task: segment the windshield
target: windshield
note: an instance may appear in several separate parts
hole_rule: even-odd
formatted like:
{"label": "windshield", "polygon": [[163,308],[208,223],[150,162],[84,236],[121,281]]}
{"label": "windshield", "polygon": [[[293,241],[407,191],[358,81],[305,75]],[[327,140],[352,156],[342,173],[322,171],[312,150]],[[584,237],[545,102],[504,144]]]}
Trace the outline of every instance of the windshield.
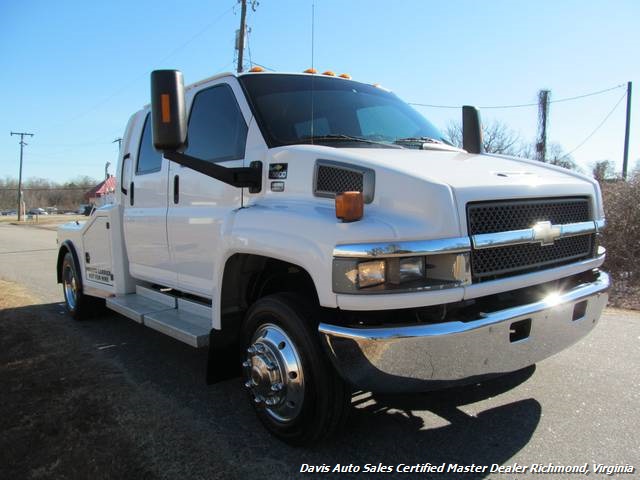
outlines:
{"label": "windshield", "polygon": [[324,144],[339,147],[399,147],[393,142],[409,139],[422,139],[426,141],[446,142],[439,130],[412,108],[392,93],[371,85],[329,77],[310,75],[257,74],[240,76],[239,80],[244,87],[266,141],[270,147],[304,143]]}

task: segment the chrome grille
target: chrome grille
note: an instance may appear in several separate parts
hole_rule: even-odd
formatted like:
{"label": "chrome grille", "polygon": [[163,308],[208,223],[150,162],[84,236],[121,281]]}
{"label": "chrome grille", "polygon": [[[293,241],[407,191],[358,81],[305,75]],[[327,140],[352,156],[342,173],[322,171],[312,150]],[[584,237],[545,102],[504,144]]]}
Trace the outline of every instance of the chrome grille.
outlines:
{"label": "chrome grille", "polygon": [[[592,219],[589,200],[585,198],[569,198],[543,199],[502,201],[471,203],[467,205],[468,229],[470,235],[493,233],[532,228],[537,222],[546,221],[558,225],[588,221]],[[530,243],[472,250],[471,265],[474,281],[488,280],[558,266],[591,257],[594,251],[595,237],[594,233],[559,239],[551,245],[542,245],[538,243]]]}
{"label": "chrome grille", "polygon": [[564,224],[588,221],[591,217],[588,198],[572,198],[488,202],[468,204],[468,226],[470,235],[488,233],[492,233],[529,228],[539,221],[549,221],[553,224]]}

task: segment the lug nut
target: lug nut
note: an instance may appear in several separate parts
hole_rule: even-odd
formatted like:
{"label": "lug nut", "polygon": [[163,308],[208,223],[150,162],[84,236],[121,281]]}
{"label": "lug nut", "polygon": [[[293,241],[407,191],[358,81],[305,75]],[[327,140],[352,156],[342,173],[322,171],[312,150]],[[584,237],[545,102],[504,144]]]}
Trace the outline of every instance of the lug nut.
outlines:
{"label": "lug nut", "polygon": [[273,397],[270,397],[266,399],[265,403],[270,406],[275,405],[277,403],[277,399]]}
{"label": "lug nut", "polygon": [[264,401],[264,397],[260,395],[257,395],[256,397],[255,395],[254,402],[257,404],[263,403]]}
{"label": "lug nut", "polygon": [[267,364],[267,368],[269,371],[273,371],[277,369],[277,365],[272,362],[270,362]]}
{"label": "lug nut", "polygon": [[249,380],[245,382],[244,386],[247,388],[253,388],[251,387],[255,386],[255,382],[253,380]]}
{"label": "lug nut", "polygon": [[271,386],[271,390],[275,392],[277,392],[281,391],[284,387],[285,386],[281,383],[277,383],[272,385]]}
{"label": "lug nut", "polygon": [[242,364],[242,366],[247,368],[252,366],[252,364],[250,360],[245,360]]}
{"label": "lug nut", "polygon": [[255,346],[251,345],[253,346],[248,347],[247,349],[247,353],[252,354],[256,353],[256,349]]}

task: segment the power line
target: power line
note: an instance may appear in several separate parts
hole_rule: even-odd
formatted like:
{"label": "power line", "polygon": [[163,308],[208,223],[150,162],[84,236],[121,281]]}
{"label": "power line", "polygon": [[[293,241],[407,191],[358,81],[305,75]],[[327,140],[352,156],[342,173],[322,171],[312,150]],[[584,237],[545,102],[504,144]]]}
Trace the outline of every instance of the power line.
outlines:
{"label": "power line", "polygon": [[[625,87],[626,87],[625,83],[609,88],[585,94],[569,97],[553,100],[549,103],[558,103],[576,100],[605,93]],[[537,102],[530,103],[507,105],[479,106],[480,109],[503,109],[518,108],[538,106]],[[444,105],[417,103],[413,103],[409,102],[409,105],[434,108],[451,109],[460,109],[461,106]]]}
{"label": "power line", "polygon": [[[129,88],[136,82],[142,78],[150,74],[150,70],[137,76],[110,95],[74,117],[64,122],[65,123],[73,122],[83,117],[94,110],[102,106]],[[192,36],[186,41],[174,49],[168,54],[155,64],[160,64],[187,46],[220,21],[225,16],[233,10],[235,6],[235,4],[228,9]],[[56,127],[62,125],[63,123],[56,125]]]}
{"label": "power line", "polygon": [[266,70],[274,72],[276,72],[276,70],[272,68],[261,64],[256,62],[253,62],[253,65],[255,65],[265,69]]}
{"label": "power line", "polygon": [[593,131],[580,143],[574,148],[562,157],[561,156],[560,160],[570,156],[573,153],[584,145],[606,122],[614,112],[617,108],[621,102],[626,96],[627,92],[625,91],[624,93],[609,112]]}

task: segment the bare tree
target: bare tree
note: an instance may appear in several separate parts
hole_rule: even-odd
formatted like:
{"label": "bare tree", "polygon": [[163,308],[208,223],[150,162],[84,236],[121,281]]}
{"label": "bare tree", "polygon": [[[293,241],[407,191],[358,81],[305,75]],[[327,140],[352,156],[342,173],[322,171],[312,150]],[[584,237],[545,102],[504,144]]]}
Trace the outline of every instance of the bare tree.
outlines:
{"label": "bare tree", "polygon": [[614,164],[609,160],[601,160],[594,163],[592,167],[592,173],[594,178],[600,182],[616,179]]}
{"label": "bare tree", "polygon": [[[509,155],[519,155],[521,150],[521,141],[520,137],[517,133],[510,129],[503,123],[497,121],[483,125],[483,147],[485,152]],[[460,122],[451,122],[446,128],[444,133],[447,139],[454,145],[462,148],[462,128]]]}
{"label": "bare tree", "polygon": [[[505,124],[499,121],[495,121],[491,123],[483,125],[483,146],[485,152],[516,156],[535,160],[538,158],[537,145],[536,143],[523,142],[519,134],[512,130]],[[572,157],[564,152],[564,150],[560,144],[554,142],[546,145],[546,162],[554,165],[573,170],[580,171],[580,168]],[[451,122],[446,128],[444,133],[447,140],[456,146],[462,148],[462,128],[460,122]]]}
{"label": "bare tree", "polygon": [[[22,186],[24,194],[23,198],[26,204],[27,209],[38,207],[56,207],[63,210],[77,209],[78,205],[86,202],[84,194],[99,182],[86,176],[82,176],[63,183],[53,182],[49,180],[40,178],[32,178],[23,182]],[[16,202],[17,180],[8,178],[0,180],[0,209],[6,209],[13,210],[17,208]]]}
{"label": "bare tree", "polygon": [[581,171],[581,169],[570,155],[564,152],[564,150],[560,144],[555,142],[547,144],[546,150],[546,163],[548,163],[568,169],[576,171]]}

